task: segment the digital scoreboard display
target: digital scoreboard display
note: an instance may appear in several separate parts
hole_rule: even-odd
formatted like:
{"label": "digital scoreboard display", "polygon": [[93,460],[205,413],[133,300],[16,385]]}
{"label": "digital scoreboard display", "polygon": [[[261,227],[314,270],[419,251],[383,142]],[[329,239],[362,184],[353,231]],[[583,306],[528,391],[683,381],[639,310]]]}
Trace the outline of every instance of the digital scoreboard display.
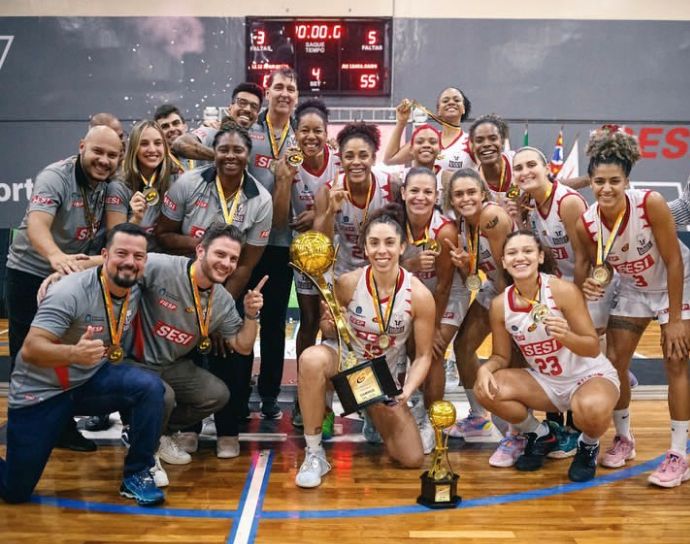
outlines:
{"label": "digital scoreboard display", "polygon": [[390,95],[391,49],[391,36],[392,18],[347,19],[255,18],[246,18],[246,80],[266,87],[269,74],[278,68],[289,67],[297,71],[300,94],[386,96]]}

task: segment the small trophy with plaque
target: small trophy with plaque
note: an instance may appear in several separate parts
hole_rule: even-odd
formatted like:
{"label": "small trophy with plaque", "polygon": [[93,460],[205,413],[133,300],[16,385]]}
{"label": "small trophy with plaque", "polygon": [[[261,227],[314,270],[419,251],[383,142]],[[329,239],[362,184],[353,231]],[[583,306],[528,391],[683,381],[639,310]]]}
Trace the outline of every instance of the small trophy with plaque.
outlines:
{"label": "small trophy with plaque", "polygon": [[343,416],[355,412],[375,403],[389,400],[401,393],[389,370],[385,356],[363,361],[359,360],[353,348],[353,343],[357,340],[351,333],[333,292],[323,276],[331,268],[335,258],[335,250],[331,241],[326,235],[315,231],[308,231],[295,237],[290,247],[290,255],[291,265],[309,278],[319,290],[334,320],[337,332],[339,371],[331,380],[343,407]]}
{"label": "small trophy with plaque", "polygon": [[419,504],[435,509],[448,508],[453,508],[461,501],[461,497],[457,495],[457,482],[459,478],[458,474],[454,473],[448,459],[448,434],[444,437],[442,430],[454,424],[456,419],[456,413],[454,405],[448,401],[441,400],[433,403],[429,409],[429,417],[435,432],[436,445],[432,458],[431,468],[420,476],[421,482],[421,493],[417,499]]}

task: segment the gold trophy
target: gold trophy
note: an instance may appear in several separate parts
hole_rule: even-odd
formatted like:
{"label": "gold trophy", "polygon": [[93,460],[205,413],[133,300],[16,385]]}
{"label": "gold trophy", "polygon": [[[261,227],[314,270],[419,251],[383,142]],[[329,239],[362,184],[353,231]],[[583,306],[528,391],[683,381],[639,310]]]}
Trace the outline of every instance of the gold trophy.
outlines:
{"label": "gold trophy", "polygon": [[307,231],[296,236],[290,246],[290,265],[308,277],[319,290],[334,320],[337,332],[339,371],[331,380],[343,407],[343,416],[359,410],[371,404],[392,399],[401,392],[391,374],[384,356],[362,361],[358,360],[352,344],[357,341],[351,332],[341,312],[340,307],[331,288],[323,276],[333,265],[336,253],[331,241],[325,234],[314,231]]}
{"label": "gold trophy", "polygon": [[444,437],[442,430],[453,425],[456,420],[456,411],[454,406],[450,401],[440,400],[433,403],[429,409],[429,417],[435,432],[436,446],[433,454],[431,468],[420,476],[421,482],[421,493],[417,500],[419,504],[432,508],[453,508],[462,500],[457,494],[457,483],[459,476],[454,473],[448,458],[448,435]]}

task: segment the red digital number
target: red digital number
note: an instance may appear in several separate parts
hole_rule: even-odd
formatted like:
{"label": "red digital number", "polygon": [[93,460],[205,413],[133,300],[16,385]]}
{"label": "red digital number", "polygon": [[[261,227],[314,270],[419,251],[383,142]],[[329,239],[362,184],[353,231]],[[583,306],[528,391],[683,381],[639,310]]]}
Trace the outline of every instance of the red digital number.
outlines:
{"label": "red digital number", "polygon": [[342,32],[343,28],[341,24],[337,24],[333,26],[332,34],[332,38],[338,40],[336,39],[341,39],[342,35]]}
{"label": "red digital number", "polygon": [[367,44],[370,45],[376,45],[378,42],[378,31],[376,30],[371,30],[367,32]]}
{"label": "red digital number", "polygon": [[265,45],[266,39],[266,32],[263,30],[259,30],[255,32],[253,37],[255,45],[260,46],[261,46]]}
{"label": "red digital number", "polygon": [[377,85],[377,79],[378,79],[376,74],[361,74],[359,81],[359,89],[375,89]]}
{"label": "red digital number", "polygon": [[554,356],[549,356],[545,358],[535,358],[534,360],[535,364],[539,367],[539,371],[544,374],[555,376],[562,374],[563,370],[559,363],[558,358]]}
{"label": "red digital number", "polygon": [[314,67],[316,68],[312,68],[311,73],[312,77],[317,81],[321,81],[321,68],[319,67]]}
{"label": "red digital number", "polygon": [[269,84],[269,82],[270,74],[264,74],[263,76],[261,85],[264,89],[268,88]]}
{"label": "red digital number", "polygon": [[304,39],[306,38],[307,30],[307,25],[305,25],[299,24],[301,25],[296,25],[295,30],[297,39]]}

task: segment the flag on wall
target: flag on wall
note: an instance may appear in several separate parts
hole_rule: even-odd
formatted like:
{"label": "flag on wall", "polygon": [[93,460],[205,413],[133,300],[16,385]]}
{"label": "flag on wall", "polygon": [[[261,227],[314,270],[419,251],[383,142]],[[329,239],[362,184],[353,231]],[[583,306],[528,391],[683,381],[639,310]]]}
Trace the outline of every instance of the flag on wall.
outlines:
{"label": "flag on wall", "polygon": [[528,125],[528,123],[525,123],[525,126],[523,138],[523,146],[528,146],[529,144]]}
{"label": "flag on wall", "polygon": [[574,178],[579,176],[579,150],[578,137],[576,137],[575,141],[557,177],[560,180]]}
{"label": "flag on wall", "polygon": [[549,166],[551,171],[552,175],[557,177],[563,166],[563,132],[562,127],[559,132]]}

